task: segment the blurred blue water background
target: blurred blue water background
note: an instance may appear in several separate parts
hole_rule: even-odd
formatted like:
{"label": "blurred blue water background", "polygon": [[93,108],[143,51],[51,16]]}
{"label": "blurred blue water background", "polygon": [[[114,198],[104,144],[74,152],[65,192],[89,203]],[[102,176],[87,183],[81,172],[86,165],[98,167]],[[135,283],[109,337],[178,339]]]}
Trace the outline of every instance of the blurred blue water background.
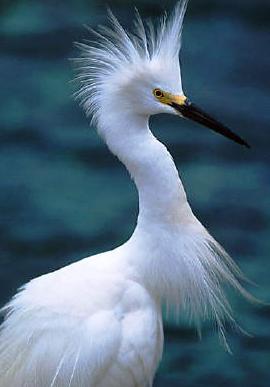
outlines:
{"label": "blurred blue water background", "polygon": [[[137,203],[136,191],[124,168],[108,151],[71,96],[75,86],[70,82],[73,76],[69,58],[77,55],[72,43],[88,36],[82,25],[86,23],[92,26],[105,21],[105,7],[108,3],[126,27],[132,25],[134,1],[48,0],[44,1],[1,0],[0,7],[0,231],[0,304],[4,304],[19,286],[31,278],[55,269],[86,256],[117,246],[129,237],[136,223]],[[269,302],[270,200],[269,140],[270,36],[270,0],[203,0],[190,0],[185,24],[182,57],[184,89],[191,99],[225,122],[251,143],[253,149],[247,150],[197,125],[168,116],[155,117],[151,123],[154,133],[167,145],[178,165],[194,212],[231,254],[249,278],[258,285],[247,287],[258,297]],[[262,387],[270,386],[270,307],[251,305],[232,294],[231,298],[239,323],[254,336],[252,338],[229,330],[228,339],[233,351],[233,357],[224,351],[210,325],[204,325],[203,339],[199,341],[193,328],[183,321],[178,327],[171,321],[166,326],[165,355],[155,382],[156,387],[174,386],[191,387],[199,386]],[[136,5],[144,17],[156,16],[175,3],[168,1],[136,0]]]}

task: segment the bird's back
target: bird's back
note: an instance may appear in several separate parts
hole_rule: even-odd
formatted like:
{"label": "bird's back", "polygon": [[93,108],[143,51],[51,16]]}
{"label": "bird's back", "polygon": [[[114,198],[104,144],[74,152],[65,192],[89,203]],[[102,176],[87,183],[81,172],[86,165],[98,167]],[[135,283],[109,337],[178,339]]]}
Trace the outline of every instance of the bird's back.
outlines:
{"label": "bird's back", "polygon": [[161,356],[163,340],[162,326],[159,308],[144,288],[135,281],[123,276],[120,272],[102,271],[102,260],[107,258],[105,253],[102,258],[96,257],[87,259],[31,281],[17,295],[6,308],[7,316],[0,335],[0,387],[7,387],[79,387],[97,386],[102,387],[118,387],[122,385],[126,387],[145,386],[151,385],[153,376]]}

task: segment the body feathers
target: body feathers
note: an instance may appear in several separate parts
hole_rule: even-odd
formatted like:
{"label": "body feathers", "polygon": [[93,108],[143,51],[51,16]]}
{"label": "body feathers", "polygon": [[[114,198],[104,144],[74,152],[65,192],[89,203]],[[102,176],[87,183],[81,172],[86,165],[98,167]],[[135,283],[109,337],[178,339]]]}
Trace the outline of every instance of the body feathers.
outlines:
{"label": "body feathers", "polygon": [[161,106],[153,98],[152,89],[161,86],[180,95],[182,88],[178,56],[183,18],[187,1],[180,1],[171,18],[163,18],[156,30],[151,23],[145,25],[137,15],[134,33],[127,33],[110,13],[111,27],[101,27],[94,34],[97,39],[96,44],[80,45],[82,52],[78,78],[80,85],[78,96],[87,113],[94,117],[99,132],[112,152],[124,163],[137,187],[139,196],[139,213],[137,226],[131,238],[123,245],[114,250],[86,259],[49,274],[39,277],[26,284],[3,310],[5,318],[0,335],[0,387],[150,387],[162,353],[163,339],[161,308],[163,302],[179,312],[185,313],[199,325],[202,320],[212,317],[218,326],[220,334],[224,338],[223,322],[226,318],[233,322],[230,307],[222,288],[224,281],[246,295],[237,278],[241,277],[240,271],[225,252],[209,234],[193,214],[187,201],[186,194],[172,158],[164,145],[154,137],[148,126],[149,116],[161,112],[171,112],[170,107]]}

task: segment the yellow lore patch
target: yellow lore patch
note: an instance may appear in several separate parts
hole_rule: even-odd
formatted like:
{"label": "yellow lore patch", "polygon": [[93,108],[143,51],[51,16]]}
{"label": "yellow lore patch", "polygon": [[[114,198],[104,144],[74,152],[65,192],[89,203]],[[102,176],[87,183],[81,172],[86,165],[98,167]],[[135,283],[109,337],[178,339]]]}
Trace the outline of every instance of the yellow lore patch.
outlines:
{"label": "yellow lore patch", "polygon": [[183,95],[174,95],[168,92],[166,92],[158,88],[157,88],[153,90],[153,94],[157,100],[161,102],[162,103],[170,105],[171,103],[175,103],[181,106],[182,105],[184,105],[187,99],[187,97]]}

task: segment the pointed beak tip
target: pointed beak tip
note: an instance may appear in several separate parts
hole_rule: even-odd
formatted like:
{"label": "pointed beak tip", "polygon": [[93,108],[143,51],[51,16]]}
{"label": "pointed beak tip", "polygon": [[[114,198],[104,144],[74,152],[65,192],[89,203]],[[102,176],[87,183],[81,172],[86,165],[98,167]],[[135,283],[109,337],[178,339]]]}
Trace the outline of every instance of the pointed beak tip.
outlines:
{"label": "pointed beak tip", "polygon": [[251,148],[250,144],[246,142],[246,141],[241,138],[241,142],[242,143],[238,142],[246,148],[249,149],[251,149]]}

